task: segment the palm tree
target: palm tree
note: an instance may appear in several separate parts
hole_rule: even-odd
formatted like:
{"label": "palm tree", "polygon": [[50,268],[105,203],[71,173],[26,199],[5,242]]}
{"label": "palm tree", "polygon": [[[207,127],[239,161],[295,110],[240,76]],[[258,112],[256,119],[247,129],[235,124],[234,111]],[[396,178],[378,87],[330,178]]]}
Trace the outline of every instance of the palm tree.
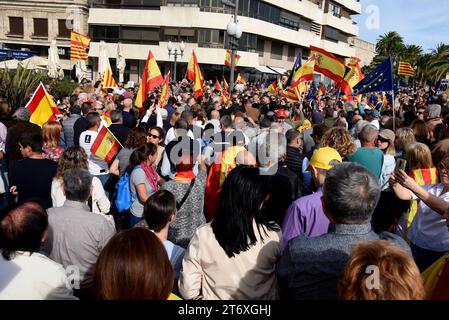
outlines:
{"label": "palm tree", "polygon": [[396,31],[391,31],[379,37],[378,41],[376,45],[376,50],[379,56],[385,57],[391,56],[394,62],[396,62],[405,48],[402,36],[400,36]]}
{"label": "palm tree", "polygon": [[417,45],[405,45],[401,55],[401,60],[406,61],[415,66],[417,62],[419,57],[422,55],[423,51],[422,47]]}

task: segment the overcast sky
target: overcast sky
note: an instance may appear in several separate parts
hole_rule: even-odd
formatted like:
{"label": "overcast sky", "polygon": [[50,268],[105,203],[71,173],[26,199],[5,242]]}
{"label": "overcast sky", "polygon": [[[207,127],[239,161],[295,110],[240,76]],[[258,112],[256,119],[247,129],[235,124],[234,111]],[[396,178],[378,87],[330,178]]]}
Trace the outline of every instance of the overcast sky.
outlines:
{"label": "overcast sky", "polygon": [[359,26],[359,38],[375,43],[380,35],[390,31],[396,31],[403,37],[406,44],[416,44],[421,46],[425,51],[435,48],[438,43],[444,43],[449,44],[449,0],[361,0],[362,6],[362,14],[354,17]]}

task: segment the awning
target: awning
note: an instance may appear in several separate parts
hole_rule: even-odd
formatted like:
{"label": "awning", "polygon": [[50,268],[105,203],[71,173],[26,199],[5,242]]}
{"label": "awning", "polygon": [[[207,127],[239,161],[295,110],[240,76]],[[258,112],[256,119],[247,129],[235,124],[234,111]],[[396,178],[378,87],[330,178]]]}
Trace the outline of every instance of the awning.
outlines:
{"label": "awning", "polygon": [[257,66],[259,67],[255,67],[255,69],[262,73],[269,74],[277,74],[277,73],[270,69],[265,66]]}
{"label": "awning", "polygon": [[268,68],[269,68],[277,73],[277,74],[284,75],[284,74],[287,70],[282,68],[274,67],[269,66]]}

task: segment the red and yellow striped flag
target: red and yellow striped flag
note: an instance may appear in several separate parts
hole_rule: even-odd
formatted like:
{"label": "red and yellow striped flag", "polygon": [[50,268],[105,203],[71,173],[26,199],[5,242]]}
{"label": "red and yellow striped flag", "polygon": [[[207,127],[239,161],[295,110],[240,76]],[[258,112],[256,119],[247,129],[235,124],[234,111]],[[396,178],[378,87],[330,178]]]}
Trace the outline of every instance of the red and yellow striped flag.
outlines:
{"label": "red and yellow striped flag", "polygon": [[303,65],[294,73],[291,87],[296,87],[299,83],[307,81],[312,81],[314,76],[315,57],[311,56],[309,60]]}
{"label": "red and yellow striped flag", "polygon": [[227,91],[225,92],[229,92],[229,86],[227,82],[225,77],[223,77],[223,83],[224,89]]}
{"label": "red and yellow striped flag", "polygon": [[415,71],[410,63],[401,61],[399,64],[398,75],[402,75],[413,76],[415,75]]}
{"label": "red and yellow striped flag", "polygon": [[[226,50],[225,63],[225,64],[229,69],[231,66],[231,61],[232,53],[230,49]],[[236,54],[233,56],[235,57],[234,62],[234,70],[237,70],[238,63],[240,58],[240,55]]]}
{"label": "red and yellow striped flag", "polygon": [[56,121],[57,119],[56,114],[60,114],[60,112],[52,98],[46,91],[42,82],[40,84],[34,93],[32,97],[26,106],[30,111],[31,114],[30,121],[35,124],[41,126],[49,121]]}
{"label": "red and yellow striped flag", "polygon": [[102,115],[101,119],[102,119],[104,123],[106,123],[108,127],[112,124],[112,121],[110,117],[110,112],[108,111]]}
{"label": "red and yellow striped flag", "polygon": [[276,81],[273,81],[268,87],[268,88],[264,91],[269,92],[273,94],[277,94],[276,83]]}
{"label": "red and yellow striped flag", "polygon": [[165,107],[168,101],[168,92],[170,77],[170,72],[169,70],[165,78],[164,85],[163,85],[160,97],[160,103],[161,107]]}
{"label": "red and yellow striped flag", "polygon": [[106,126],[103,126],[98,134],[98,135],[91,147],[91,152],[108,163],[109,163],[118,152],[121,146],[119,142],[115,137],[108,129]]}
{"label": "red and yellow striped flag", "polygon": [[138,108],[142,108],[143,104],[146,100],[150,91],[158,87],[163,84],[164,80],[157,63],[155,58],[150,50],[142,76],[141,85],[140,83],[139,89],[135,103]]}
{"label": "red and yellow striped flag", "polygon": [[70,60],[73,61],[79,60],[84,61],[88,60],[88,54],[87,50],[89,46],[91,40],[88,36],[78,33],[74,31],[71,31],[71,39],[70,56]]}
{"label": "red and yellow striped flag", "polygon": [[101,79],[101,84],[102,88],[118,88],[118,86],[116,82],[113,77],[112,72],[109,66],[107,66],[105,71]]}

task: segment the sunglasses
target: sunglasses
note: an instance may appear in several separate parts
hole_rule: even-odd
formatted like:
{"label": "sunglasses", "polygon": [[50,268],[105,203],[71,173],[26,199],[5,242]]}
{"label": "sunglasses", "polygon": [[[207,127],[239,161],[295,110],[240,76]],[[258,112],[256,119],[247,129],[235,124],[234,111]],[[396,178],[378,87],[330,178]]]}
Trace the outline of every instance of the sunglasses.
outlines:
{"label": "sunglasses", "polygon": [[417,115],[423,115],[425,113],[423,112],[417,112]]}
{"label": "sunglasses", "polygon": [[156,135],[150,134],[147,136],[155,139],[160,139],[160,137]]}
{"label": "sunglasses", "polygon": [[381,137],[378,137],[378,141],[382,142],[383,143],[389,143],[390,141]]}

